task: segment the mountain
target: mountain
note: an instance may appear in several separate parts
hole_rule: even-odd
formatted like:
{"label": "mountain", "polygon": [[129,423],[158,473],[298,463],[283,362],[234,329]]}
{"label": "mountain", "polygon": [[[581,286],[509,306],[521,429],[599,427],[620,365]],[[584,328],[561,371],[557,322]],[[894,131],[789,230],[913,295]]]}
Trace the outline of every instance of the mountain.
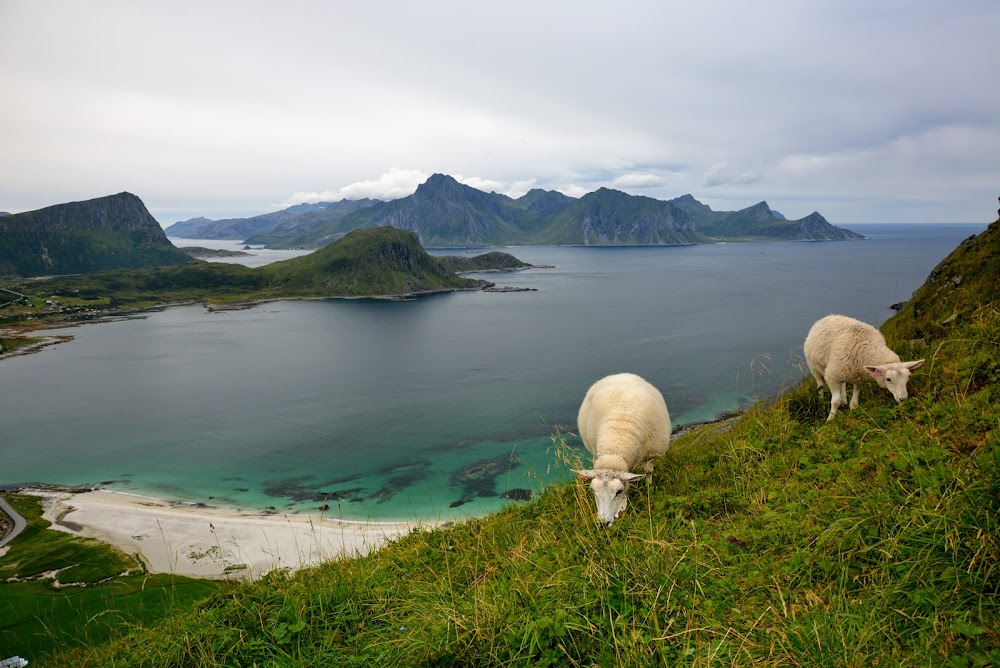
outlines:
{"label": "mountain", "polygon": [[603,188],[578,199],[558,193],[535,189],[517,199],[494,193],[487,193],[460,183],[450,176],[435,173],[411,195],[350,213],[333,222],[274,246],[281,248],[322,246],[352,230],[388,225],[416,233],[423,245],[434,247],[460,247],[543,244],[598,244],[602,245],[704,243],[709,240],[693,229],[687,213],[671,203]]}
{"label": "mountain", "polygon": [[85,201],[55,205],[34,211],[0,217],[0,275],[30,276],[94,272],[115,269],[161,266],[190,262],[191,258],[170,243],[160,226],[137,196],[123,191],[118,194]]}
{"label": "mountain", "polygon": [[247,218],[236,218],[213,220],[201,217],[175,223],[166,229],[166,236],[195,239],[222,239],[243,240],[257,233],[301,215],[324,210],[330,203],[323,202],[314,204],[300,204],[278,211]]}
{"label": "mountain", "polygon": [[513,215],[509,205],[512,200],[506,196],[489,193],[459,183],[450,176],[435,174],[417,188],[412,195],[392,201],[377,203],[370,207],[354,212],[305,234],[274,247],[319,247],[341,237],[351,230],[387,226],[413,232],[424,246],[459,247],[503,245],[512,243],[521,235],[510,219]]}
{"label": "mountain", "polygon": [[325,208],[303,212],[250,235],[245,241],[249,244],[274,244],[306,234],[316,229],[339,219],[351,212],[374,205],[378,201],[365,198],[358,200],[344,200],[326,204]]}
{"label": "mountain", "polygon": [[183,221],[177,222],[167,227],[164,231],[168,237],[179,238],[199,238],[197,235],[200,229],[217,222],[204,217],[198,217]]}
{"label": "mountain", "polygon": [[691,218],[684,210],[669,202],[642,196],[633,196],[617,190],[602,188],[583,196],[552,217],[545,227],[534,234],[534,243],[597,245],[643,245],[704,243],[709,240],[694,227]]}
{"label": "mountain", "polygon": [[793,240],[839,240],[862,239],[866,237],[852,231],[831,225],[823,216],[815,212],[799,220],[787,220],[785,216],[771,209],[765,201],[735,212],[715,211],[688,194],[670,201],[687,212],[692,218],[697,229],[709,237],[716,239]]}

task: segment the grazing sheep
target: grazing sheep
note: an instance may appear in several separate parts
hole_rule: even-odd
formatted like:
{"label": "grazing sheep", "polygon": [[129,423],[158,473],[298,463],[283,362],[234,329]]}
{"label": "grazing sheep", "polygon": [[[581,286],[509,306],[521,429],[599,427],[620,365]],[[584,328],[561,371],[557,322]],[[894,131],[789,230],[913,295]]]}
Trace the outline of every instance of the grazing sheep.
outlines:
{"label": "grazing sheep", "polygon": [[829,315],[819,320],[811,327],[804,344],[804,352],[810,371],[817,381],[821,395],[825,383],[831,390],[831,409],[827,421],[833,419],[846,394],[848,381],[854,384],[849,409],[858,407],[859,385],[867,376],[873,378],[880,386],[889,390],[898,403],[907,398],[907,383],[912,371],[923,365],[924,360],[901,362],[899,356],[888,347],[882,334],[869,324],[841,315]]}
{"label": "grazing sheep", "polygon": [[578,428],[585,446],[594,456],[594,469],[574,471],[585,482],[590,482],[596,501],[599,521],[607,527],[624,512],[627,505],[627,490],[629,482],[644,476],[629,472],[633,468],[643,463],[648,485],[651,478],[654,459],[663,455],[668,450],[671,431],[669,414],[662,393],[638,375],[623,373],[608,376],[594,383],[586,394],[579,411]]}

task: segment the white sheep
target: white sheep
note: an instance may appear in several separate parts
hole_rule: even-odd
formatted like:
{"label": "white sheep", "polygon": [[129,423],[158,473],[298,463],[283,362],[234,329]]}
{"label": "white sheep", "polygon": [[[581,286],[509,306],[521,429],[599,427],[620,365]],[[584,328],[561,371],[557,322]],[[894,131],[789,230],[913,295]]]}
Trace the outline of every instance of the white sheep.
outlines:
{"label": "white sheep", "polygon": [[629,471],[643,463],[648,485],[651,478],[654,459],[663,455],[669,447],[671,424],[666,404],[661,393],[653,386],[635,374],[623,373],[605,377],[593,384],[584,397],[578,416],[578,429],[585,446],[594,456],[593,469],[574,471],[585,482],[590,482],[596,500],[598,520],[607,527],[624,512],[627,505],[627,490],[629,482],[643,476]]}
{"label": "white sheep", "polygon": [[899,356],[887,347],[884,337],[877,329],[863,322],[841,315],[829,315],[817,321],[810,329],[804,344],[804,352],[810,371],[819,385],[819,391],[822,396],[824,382],[831,390],[831,409],[827,421],[832,420],[846,395],[847,382],[853,383],[853,391],[849,406],[849,410],[858,407],[859,385],[867,376],[874,379],[880,386],[887,389],[899,403],[907,397],[907,383],[912,371],[923,365],[924,360],[901,362]]}

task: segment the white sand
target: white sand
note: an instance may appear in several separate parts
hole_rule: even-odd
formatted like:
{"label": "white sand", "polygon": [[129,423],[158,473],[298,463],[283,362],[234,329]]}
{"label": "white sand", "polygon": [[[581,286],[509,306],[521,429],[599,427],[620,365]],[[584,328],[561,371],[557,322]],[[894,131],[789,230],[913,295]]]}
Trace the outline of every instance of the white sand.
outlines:
{"label": "white sand", "polygon": [[75,535],[95,538],[114,545],[129,554],[138,554],[152,573],[169,573],[201,578],[254,579],[281,567],[293,570],[338,557],[365,554],[378,548],[390,539],[410,532],[419,523],[362,523],[299,515],[266,514],[226,508],[200,507],[130,494],[102,490],[78,493],[31,489],[23,492],[44,497],[44,517],[53,523],[52,527]]}

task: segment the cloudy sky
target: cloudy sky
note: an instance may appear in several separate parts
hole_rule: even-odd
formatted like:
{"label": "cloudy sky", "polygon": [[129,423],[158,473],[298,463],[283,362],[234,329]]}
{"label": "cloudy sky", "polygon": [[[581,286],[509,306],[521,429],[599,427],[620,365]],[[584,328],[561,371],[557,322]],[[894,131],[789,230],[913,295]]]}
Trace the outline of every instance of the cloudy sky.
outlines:
{"label": "cloudy sky", "polygon": [[125,191],[139,195],[162,225],[188,218],[254,215],[304,201],[405,196],[432,173],[447,173],[470,185],[517,197],[535,186],[577,196],[603,186],[663,199],[689,193],[718,210],[740,209],[763,199],[792,219],[818,210],[835,224],[863,222],[990,222],[996,218],[1000,181],[1000,5],[996,0],[834,0],[547,2],[482,3],[463,1],[203,2],[0,0],[0,210],[17,212]]}

